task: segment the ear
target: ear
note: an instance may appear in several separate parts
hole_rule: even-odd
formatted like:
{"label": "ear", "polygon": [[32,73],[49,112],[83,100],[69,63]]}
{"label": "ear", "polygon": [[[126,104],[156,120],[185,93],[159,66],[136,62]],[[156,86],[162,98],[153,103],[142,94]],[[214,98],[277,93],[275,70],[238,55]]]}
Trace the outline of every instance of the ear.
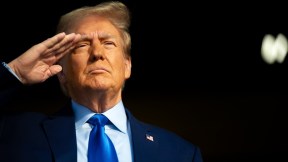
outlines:
{"label": "ear", "polygon": [[61,84],[66,83],[67,79],[66,81],[66,77],[63,71],[63,70],[58,73],[57,74],[58,79]]}
{"label": "ear", "polygon": [[126,79],[130,78],[132,65],[131,61],[131,57],[130,57],[126,59],[125,60],[125,79]]}

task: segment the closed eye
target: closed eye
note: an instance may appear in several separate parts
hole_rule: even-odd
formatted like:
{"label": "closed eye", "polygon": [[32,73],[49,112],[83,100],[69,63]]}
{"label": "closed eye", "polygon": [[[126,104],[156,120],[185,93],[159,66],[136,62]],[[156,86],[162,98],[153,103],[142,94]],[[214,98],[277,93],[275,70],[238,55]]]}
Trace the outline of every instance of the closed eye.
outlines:
{"label": "closed eye", "polygon": [[115,42],[111,41],[106,41],[102,44],[106,45],[104,46],[109,48],[113,47],[116,47],[117,46]]}
{"label": "closed eye", "polygon": [[75,49],[86,47],[91,45],[90,44],[89,42],[81,42],[83,43],[78,43],[75,47]]}

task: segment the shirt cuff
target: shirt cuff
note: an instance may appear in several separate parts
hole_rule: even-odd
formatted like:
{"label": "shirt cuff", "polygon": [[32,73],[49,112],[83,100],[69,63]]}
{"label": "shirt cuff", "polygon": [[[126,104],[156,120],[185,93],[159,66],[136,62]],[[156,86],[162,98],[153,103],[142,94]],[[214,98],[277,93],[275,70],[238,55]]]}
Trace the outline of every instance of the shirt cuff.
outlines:
{"label": "shirt cuff", "polygon": [[2,65],[10,72],[21,82],[21,81],[17,75],[15,73],[9,66],[7,63],[3,62],[2,61]]}

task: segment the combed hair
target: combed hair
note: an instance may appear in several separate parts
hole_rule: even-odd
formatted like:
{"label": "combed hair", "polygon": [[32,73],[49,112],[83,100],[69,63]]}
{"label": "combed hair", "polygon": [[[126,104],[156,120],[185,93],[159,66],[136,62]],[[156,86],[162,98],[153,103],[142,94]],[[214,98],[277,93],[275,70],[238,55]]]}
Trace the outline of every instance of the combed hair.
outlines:
{"label": "combed hair", "polygon": [[131,37],[129,32],[130,22],[130,13],[126,5],[125,6],[122,2],[114,1],[110,1],[108,2],[103,2],[97,5],[93,6],[85,6],[74,10],[60,17],[56,32],[58,33],[62,32],[69,33],[73,32],[73,27],[78,21],[87,16],[93,15],[102,17],[108,19],[119,31],[123,40],[123,49],[126,56],[126,57],[130,57],[131,55],[130,51],[131,49]]}

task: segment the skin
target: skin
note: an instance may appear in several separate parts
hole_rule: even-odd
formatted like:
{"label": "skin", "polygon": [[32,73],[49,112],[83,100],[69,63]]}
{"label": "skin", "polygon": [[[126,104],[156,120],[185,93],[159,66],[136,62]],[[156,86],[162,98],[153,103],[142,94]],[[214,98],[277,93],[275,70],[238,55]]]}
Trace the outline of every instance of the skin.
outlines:
{"label": "skin", "polygon": [[61,66],[55,64],[59,59],[65,55],[74,48],[74,46],[80,39],[82,35],[72,33],[67,35],[64,33],[60,33],[40,43],[35,45],[29,49],[21,55],[15,59],[8,63],[8,65],[15,73],[23,84],[33,84],[43,82],[50,77],[58,73],[62,70]]}
{"label": "skin", "polygon": [[74,33],[78,33],[82,35],[81,41],[77,43],[72,53],[65,55],[61,61],[61,63],[63,70],[58,76],[60,83],[65,86],[70,97],[77,102],[97,113],[101,113],[108,110],[118,103],[121,99],[122,88],[126,79],[130,78],[131,72],[131,60],[125,56],[123,48],[123,41],[117,28],[110,23],[107,19],[101,17],[93,16],[89,16],[82,19],[70,30]]}

